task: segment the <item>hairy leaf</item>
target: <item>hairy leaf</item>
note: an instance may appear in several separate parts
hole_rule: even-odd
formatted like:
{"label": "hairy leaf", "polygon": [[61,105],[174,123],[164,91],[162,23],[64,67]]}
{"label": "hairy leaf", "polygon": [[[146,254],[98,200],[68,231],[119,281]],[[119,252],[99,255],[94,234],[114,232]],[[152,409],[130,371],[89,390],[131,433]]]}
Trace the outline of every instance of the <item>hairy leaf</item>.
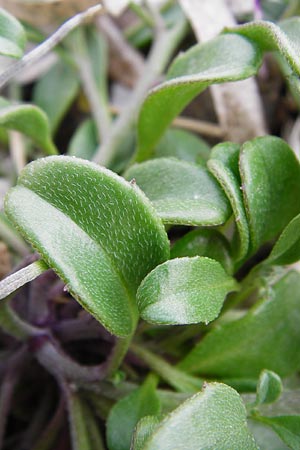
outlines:
{"label": "hairy leaf", "polygon": [[147,158],[172,120],[181,112],[188,103],[210,85],[214,83],[222,83],[228,81],[235,81],[247,78],[255,74],[261,63],[261,55],[257,46],[241,36],[233,34],[219,36],[204,44],[197,45],[175,59],[167,75],[168,80],[152,90],[145,100],[140,113],[138,124],[138,151],[143,155],[143,159]]}
{"label": "hairy leaf", "polygon": [[294,153],[284,141],[276,137],[268,136],[257,138],[244,144],[240,154],[240,170],[242,182],[244,201],[249,222],[252,246],[253,251],[257,249],[263,243],[274,238],[279,234],[292,218],[300,212],[300,167]]}
{"label": "hairy leaf", "polygon": [[300,75],[299,49],[297,45],[297,41],[295,42],[293,33],[290,34],[290,37],[277,25],[271,22],[265,21],[255,21],[227,30],[229,33],[236,32],[250,39],[260,47],[262,51],[277,51],[285,58],[292,69],[296,74]]}
{"label": "hairy leaf", "polygon": [[135,429],[130,450],[143,450],[145,444],[148,439],[152,434],[159,423],[159,418],[156,416],[145,416],[139,421]]}
{"label": "hairy leaf", "polygon": [[20,58],[23,54],[25,46],[26,41],[26,37],[25,32],[22,26],[19,21],[12,16],[12,15],[2,8],[0,8],[0,54],[3,55],[15,58]]}
{"label": "hairy leaf", "polygon": [[57,150],[51,139],[48,120],[46,114],[36,106],[28,104],[8,104],[2,105],[1,101],[0,114],[0,126],[1,126],[9,130],[16,130],[30,138],[35,144],[43,149],[47,154],[57,154]]}
{"label": "hairy leaf", "polygon": [[229,244],[225,237],[218,231],[212,228],[201,228],[192,231],[184,235],[183,237],[176,241],[171,250],[171,258],[178,258],[187,256],[191,257],[196,256],[205,256],[219,262],[228,273],[232,273],[233,269],[231,260]]}
{"label": "hairy leaf", "polygon": [[232,250],[237,261],[241,261],[246,257],[249,247],[249,228],[243,201],[243,197],[241,189],[241,181],[239,171],[239,153],[240,149],[237,144],[229,143],[222,143],[213,148],[210,159],[208,163],[208,167],[211,172],[216,178],[224,190],[231,204],[235,219],[235,223],[239,234],[239,239],[234,240]]}
{"label": "hairy leaf", "polygon": [[136,183],[144,192],[151,201],[163,221],[170,224],[201,225],[218,225],[224,223],[228,218],[231,212],[227,199],[219,185],[205,168],[187,162],[169,158],[161,158],[134,165],[126,172],[125,176],[127,180],[135,179]]}
{"label": "hairy leaf", "polygon": [[168,258],[169,248],[167,236],[162,225],[150,203],[140,191],[112,172],[89,162],[72,157],[47,157],[32,163],[24,169],[16,187],[9,191],[6,200],[6,212],[22,233],[41,254],[43,258],[62,278],[75,298],[105,326],[113,333],[120,336],[126,336],[133,331],[137,317],[135,298],[135,292],[145,275],[157,265]]}
{"label": "hairy leaf", "polygon": [[257,377],[264,368],[276,372],[280,376],[285,376],[294,373],[300,366],[300,357],[299,353],[300,337],[299,321],[300,317],[300,275],[292,270],[267,291],[266,298],[250,309],[248,313],[242,318],[221,324],[208,333],[192,350],[179,365],[180,368],[189,372],[203,374],[225,378],[235,378],[242,377],[246,378]]}
{"label": "hairy leaf", "polygon": [[145,416],[160,414],[160,401],[156,392],[156,381],[152,377],[148,377],[144,384],[136,390],[116,403],[111,410],[107,422],[107,442],[109,450],[128,450],[132,439],[132,435],[139,420]]}
{"label": "hairy leaf", "polygon": [[137,292],[137,300],[140,313],[143,319],[152,323],[171,325],[180,324],[189,324],[203,322],[207,324],[217,317],[220,311],[226,296],[231,291],[236,290],[237,284],[233,278],[228,275],[217,261],[208,258],[196,256],[192,258],[176,258],[156,267],[142,282]]}
{"label": "hairy leaf", "polygon": [[152,435],[146,442],[143,450],[184,450],[188,449],[207,450],[213,450],[217,449],[228,450],[256,450],[257,447],[247,427],[245,406],[244,406],[240,397],[236,391],[228,386],[218,383],[211,383],[206,385],[203,391],[193,396],[176,409],[170,414],[157,426]]}

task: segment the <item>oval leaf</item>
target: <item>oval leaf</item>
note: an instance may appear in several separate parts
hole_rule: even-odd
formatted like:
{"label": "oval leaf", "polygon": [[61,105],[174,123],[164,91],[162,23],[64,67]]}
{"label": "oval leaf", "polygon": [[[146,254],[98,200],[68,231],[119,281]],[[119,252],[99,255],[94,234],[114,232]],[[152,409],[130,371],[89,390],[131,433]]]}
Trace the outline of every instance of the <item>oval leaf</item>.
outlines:
{"label": "oval leaf", "polygon": [[249,228],[245,211],[241,189],[241,182],[239,172],[239,153],[240,149],[238,145],[233,143],[222,143],[213,148],[211,155],[211,159],[208,162],[208,167],[211,172],[216,178],[224,190],[231,204],[235,219],[236,226],[239,234],[238,242],[233,241],[233,251],[236,261],[242,261],[246,256],[248,252],[250,236],[249,235]]}
{"label": "oval leaf", "polygon": [[193,230],[185,235],[174,244],[171,250],[171,256],[172,258],[203,256],[216,260],[221,264],[228,273],[232,273],[233,269],[231,260],[229,244],[225,237],[221,233],[214,229],[210,228],[199,228],[201,229]]}
{"label": "oval leaf", "polygon": [[135,292],[141,281],[150,270],[168,258],[169,245],[166,233],[152,206],[140,191],[112,172],[89,162],[72,157],[47,157],[32,163],[24,169],[16,187],[9,191],[6,200],[6,212],[17,227],[40,253],[49,266],[53,268],[65,282],[75,298],[109,330],[116,335],[125,336],[133,331],[137,317],[135,298]]}
{"label": "oval leaf", "polygon": [[175,59],[167,75],[168,80],[151,91],[144,102],[138,119],[138,152],[146,159],[153,149],[168,126],[190,101],[211,84],[244,79],[254,75],[257,71],[261,63],[261,54],[257,46],[241,36],[233,34],[219,36],[206,43],[197,45]]}
{"label": "oval leaf", "polygon": [[19,131],[21,133],[32,139],[34,143],[43,149],[48,154],[57,154],[58,152],[53,142],[52,143],[48,120],[46,114],[36,106],[27,104],[20,104],[12,105],[12,104],[0,108],[0,125],[7,129]]}
{"label": "oval leaf", "polygon": [[292,218],[300,212],[300,167],[295,155],[288,145],[280,138],[269,136],[257,138],[244,144],[240,154],[240,170],[242,182],[244,201],[249,222],[252,246],[254,252],[261,244],[274,238],[279,234]]}
{"label": "oval leaf", "polygon": [[145,450],[184,450],[189,449],[206,450],[210,449],[235,450],[257,450],[257,447],[247,427],[246,414],[246,409],[240,397],[236,391],[228,386],[218,383],[211,383],[206,385],[205,389],[201,392],[195,395],[186,401],[165,418],[157,427],[152,435],[148,440],[143,448]]}
{"label": "oval leaf", "polygon": [[125,177],[129,180],[134,179],[138,185],[152,202],[159,215],[164,222],[170,224],[201,225],[218,225],[223,223],[229,218],[231,211],[228,201],[221,188],[207,170],[203,167],[174,159],[161,158],[134,165],[126,172]]}
{"label": "oval leaf", "polygon": [[155,391],[156,387],[156,380],[149,376],[142,386],[127,396],[118,401],[111,410],[107,422],[107,442],[109,450],[129,450],[134,430],[139,420],[145,416],[160,414],[160,401],[158,396]]}
{"label": "oval leaf", "polygon": [[276,372],[280,376],[286,376],[295,372],[300,366],[300,356],[299,352],[300,338],[299,316],[300,312],[300,275],[292,270],[270,289],[267,297],[252,308],[243,318],[222,324],[211,331],[193,349],[179,365],[180,368],[189,372],[203,374],[225,378],[235,378],[242,377],[246,378],[257,377],[264,368]]}
{"label": "oval leaf", "polygon": [[143,319],[152,323],[169,325],[180,324],[189,324],[203,322],[207,324],[218,316],[226,296],[230,291],[236,290],[237,285],[234,279],[227,274],[218,262],[208,258],[202,257],[195,257],[193,258],[180,258],[171,260],[155,268],[142,282],[137,292],[137,300],[140,313]]}
{"label": "oval leaf", "polygon": [[0,7],[0,54],[3,55],[15,58],[20,58],[23,54],[25,46],[26,40],[26,35],[24,29],[18,20],[16,19],[4,9]]}

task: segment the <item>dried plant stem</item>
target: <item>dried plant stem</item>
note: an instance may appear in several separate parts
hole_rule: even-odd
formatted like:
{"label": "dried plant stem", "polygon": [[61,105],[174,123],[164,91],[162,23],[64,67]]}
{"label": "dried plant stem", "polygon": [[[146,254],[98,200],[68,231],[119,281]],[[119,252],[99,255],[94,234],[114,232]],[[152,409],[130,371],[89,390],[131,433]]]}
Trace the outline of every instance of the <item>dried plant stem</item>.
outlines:
{"label": "dried plant stem", "polygon": [[[215,138],[224,138],[225,133],[221,126],[207,121],[199,120],[183,116],[180,116],[173,120],[172,125],[174,127],[194,132],[198,134],[207,136]],[[110,110],[112,114],[119,115],[120,113],[120,109],[114,105],[110,105]]]}
{"label": "dried plant stem", "polygon": [[112,127],[108,137],[97,150],[94,158],[94,162],[104,165],[109,165],[117,152],[119,147],[130,132],[135,122],[137,113],[141,105],[148,90],[156,80],[158,75],[162,73],[174,49],[185,33],[186,29],[186,23],[184,20],[170,30],[163,27],[160,20],[157,26],[157,30],[156,37],[152,46],[149,57],[146,63],[144,72],[132,94],[131,100],[126,108],[116,120]]}
{"label": "dried plant stem", "polygon": [[177,118],[173,121],[172,126],[195,132],[201,135],[203,135],[216,138],[220,138],[224,137],[224,130],[219,125],[211,123],[206,121],[202,121],[181,116]]}
{"label": "dried plant stem", "polygon": [[96,83],[91,62],[90,56],[88,52],[87,44],[84,30],[80,28],[71,36],[70,45],[74,59],[76,63],[79,75],[82,83],[83,89],[89,102],[94,121],[97,129],[99,141],[107,139],[111,120],[107,103]]}
{"label": "dried plant stem", "polygon": [[64,23],[60,28],[41,44],[36,47],[17,62],[10,65],[0,76],[0,89],[4,86],[20,72],[20,71],[28,66],[33,64],[49,52],[60,42],[75,28],[91,18],[95,15],[103,11],[101,4],[89,8],[85,11],[76,15]]}

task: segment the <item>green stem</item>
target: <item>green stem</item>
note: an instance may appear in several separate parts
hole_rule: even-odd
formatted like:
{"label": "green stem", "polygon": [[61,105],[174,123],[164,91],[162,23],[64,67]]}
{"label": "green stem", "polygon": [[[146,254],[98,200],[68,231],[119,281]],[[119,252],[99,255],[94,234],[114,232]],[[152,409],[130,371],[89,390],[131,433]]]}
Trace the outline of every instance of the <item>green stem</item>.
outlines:
{"label": "green stem", "polygon": [[153,85],[157,78],[164,70],[174,50],[186,32],[187,24],[185,20],[183,20],[170,30],[163,28],[158,23],[158,28],[156,38],[151,49],[150,54],[145,67],[144,73],[137,85],[132,95],[130,103],[126,107],[115,122],[107,139],[105,139],[97,150],[94,158],[94,162],[106,166],[112,162],[121,145],[128,136],[132,130],[136,120],[136,116],[149,88]]}
{"label": "green stem", "polygon": [[33,336],[37,336],[45,333],[42,329],[35,327],[24,321],[16,314],[9,304],[9,300],[7,299],[2,302],[0,306],[0,326],[3,331],[8,334],[16,338],[16,339],[25,340]]}
{"label": "green stem", "polygon": [[143,8],[139,5],[133,1],[132,0],[129,4],[130,9],[141,19],[144,24],[152,28],[155,25],[153,19],[150,15],[145,12],[144,8]]}
{"label": "green stem", "polygon": [[113,350],[106,363],[106,378],[110,379],[113,375],[118,369],[122,363],[127,353],[132,340],[133,335],[132,333],[129,337],[125,338],[121,338],[117,339],[115,346]]}
{"label": "green stem", "polygon": [[156,355],[150,351],[136,344],[131,344],[130,349],[133,353],[146,363],[149,367],[165,381],[174,388],[180,392],[188,393],[189,392],[198,392],[204,382],[199,378],[194,377],[185,373],[178,369],[172,366],[168,363],[162,358]]}
{"label": "green stem", "polygon": [[10,275],[0,282],[0,300],[5,298],[12,293],[22,286],[38,277],[39,275],[48,270],[48,266],[46,264],[43,260],[39,260],[20,270]]}

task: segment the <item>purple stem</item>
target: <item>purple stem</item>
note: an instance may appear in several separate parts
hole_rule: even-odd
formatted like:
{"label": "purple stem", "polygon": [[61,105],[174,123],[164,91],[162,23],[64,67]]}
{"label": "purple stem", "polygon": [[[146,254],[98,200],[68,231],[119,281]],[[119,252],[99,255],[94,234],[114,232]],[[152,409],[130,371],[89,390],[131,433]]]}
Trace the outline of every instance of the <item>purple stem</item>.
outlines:
{"label": "purple stem", "polygon": [[7,420],[12,405],[12,401],[14,393],[15,387],[21,375],[21,370],[26,360],[27,360],[26,347],[22,346],[11,358],[8,363],[6,373],[3,380],[2,379],[0,398],[0,448],[2,448]]}

